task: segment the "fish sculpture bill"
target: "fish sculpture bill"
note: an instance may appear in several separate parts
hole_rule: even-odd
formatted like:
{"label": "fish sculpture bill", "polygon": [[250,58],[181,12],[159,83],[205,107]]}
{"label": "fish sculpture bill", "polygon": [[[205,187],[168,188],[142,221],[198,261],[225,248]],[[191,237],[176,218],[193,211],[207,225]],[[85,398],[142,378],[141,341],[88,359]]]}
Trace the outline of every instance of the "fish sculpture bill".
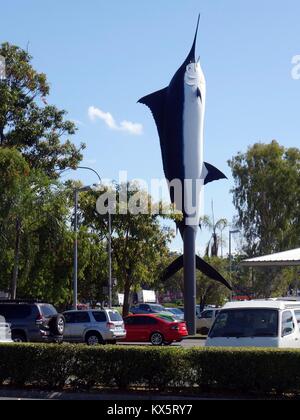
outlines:
{"label": "fish sculpture bill", "polygon": [[[181,67],[177,70],[168,87],[146,96],[138,101],[150,108],[156,124],[160,141],[164,171],[166,178],[169,182],[170,198],[175,207],[183,212],[183,219],[178,226],[184,242],[184,255],[175,260],[166,270],[164,274],[164,279],[168,278],[184,267],[185,309],[185,316],[190,334],[195,334],[196,330],[195,320],[196,290],[196,268],[212,279],[231,289],[230,284],[210,265],[196,255],[195,243],[197,231],[199,227],[201,215],[201,193],[204,186],[210,182],[226,178],[224,174],[212,165],[204,162],[204,127],[206,96],[206,84],[205,77],[200,64],[200,59],[196,60],[195,51],[200,17],[199,15],[194,41],[190,52]],[[176,185],[181,184],[180,193],[176,192]]]}

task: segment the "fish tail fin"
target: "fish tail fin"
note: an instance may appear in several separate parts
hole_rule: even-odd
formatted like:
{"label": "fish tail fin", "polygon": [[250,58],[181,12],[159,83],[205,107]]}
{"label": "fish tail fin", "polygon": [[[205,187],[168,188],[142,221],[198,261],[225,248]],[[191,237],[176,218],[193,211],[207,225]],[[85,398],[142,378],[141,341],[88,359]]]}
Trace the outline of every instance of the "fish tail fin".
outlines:
{"label": "fish tail fin", "polygon": [[[196,268],[209,278],[218,282],[230,290],[232,290],[231,286],[227,280],[209,264],[198,256],[196,256]],[[184,261],[183,254],[177,258],[167,267],[163,273],[162,277],[162,281],[166,281],[174,275],[184,267]]]}
{"label": "fish tail fin", "polygon": [[162,277],[162,281],[166,281],[167,280],[177,273],[180,270],[184,267],[184,263],[183,254],[176,259],[167,267],[163,273]]}
{"label": "fish tail fin", "polygon": [[209,278],[218,282],[230,290],[232,290],[232,287],[226,279],[215,269],[209,264],[198,256],[196,256],[196,268]]}

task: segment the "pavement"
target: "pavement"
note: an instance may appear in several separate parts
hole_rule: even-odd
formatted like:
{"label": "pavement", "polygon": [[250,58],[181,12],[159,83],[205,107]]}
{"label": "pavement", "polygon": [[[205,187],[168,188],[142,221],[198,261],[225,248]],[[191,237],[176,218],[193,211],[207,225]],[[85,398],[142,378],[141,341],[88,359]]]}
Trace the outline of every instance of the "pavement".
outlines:
{"label": "pavement", "polygon": [[76,393],[68,392],[57,392],[33,390],[20,390],[0,389],[0,400],[17,400],[21,401],[26,400],[85,400],[112,401],[163,401],[168,400],[172,401],[181,400],[185,401],[192,400],[205,399],[202,397],[189,396],[179,395],[157,395],[152,393],[132,392],[123,393],[117,392],[98,392],[90,393],[80,392]]}
{"label": "pavement", "polygon": [[240,396],[205,394],[200,395],[174,394],[158,394],[151,392],[134,391],[130,392],[121,392],[117,391],[105,392],[98,391],[90,392],[65,392],[46,391],[30,389],[22,390],[7,388],[0,388],[0,401],[13,401],[40,400],[49,401],[64,400],[68,401],[81,400],[111,401],[115,403],[118,401],[144,401],[148,402],[165,401],[191,401],[191,402],[199,400],[203,401],[210,400],[216,401],[219,400],[247,400],[264,399],[251,396]]}
{"label": "pavement", "polygon": [[[186,338],[180,343],[174,343],[169,347],[174,347],[174,346],[186,348],[200,347],[204,347],[206,342],[205,338]],[[138,346],[151,346],[151,343],[136,343],[132,342],[128,343],[126,342],[119,342],[118,345],[125,346],[133,346],[131,345]]]}

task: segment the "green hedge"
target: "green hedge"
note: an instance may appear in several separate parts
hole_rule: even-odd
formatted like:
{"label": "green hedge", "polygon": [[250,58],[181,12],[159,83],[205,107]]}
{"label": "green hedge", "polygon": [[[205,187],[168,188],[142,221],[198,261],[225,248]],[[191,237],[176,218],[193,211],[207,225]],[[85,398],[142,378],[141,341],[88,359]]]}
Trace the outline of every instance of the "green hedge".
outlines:
{"label": "green hedge", "polygon": [[300,350],[236,349],[204,349],[200,348],[190,349],[177,348],[131,347],[107,346],[90,348],[85,346],[22,344],[14,345],[0,344],[0,384],[22,387],[29,385],[54,389],[62,389],[66,387],[73,389],[90,389],[96,387],[120,389],[138,388],[165,391],[183,390],[195,392],[208,391],[259,393],[273,392],[282,393],[287,392],[300,393]]}

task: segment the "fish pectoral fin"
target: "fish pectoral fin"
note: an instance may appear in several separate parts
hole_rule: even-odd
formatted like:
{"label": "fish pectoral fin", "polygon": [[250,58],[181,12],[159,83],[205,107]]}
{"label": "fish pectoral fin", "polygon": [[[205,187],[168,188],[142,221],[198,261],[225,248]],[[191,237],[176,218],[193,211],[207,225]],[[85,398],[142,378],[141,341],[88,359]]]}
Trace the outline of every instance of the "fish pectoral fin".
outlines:
{"label": "fish pectoral fin", "polygon": [[164,112],[168,88],[164,88],[164,89],[158,91],[144,97],[137,102],[145,105],[150,108],[156,124],[160,137],[162,137],[164,124]]}
{"label": "fish pectoral fin", "polygon": [[204,162],[207,172],[206,176],[204,178],[204,185],[208,184],[208,183],[222,179],[227,179],[227,178],[222,172],[212,165],[208,163]]}
{"label": "fish pectoral fin", "polygon": [[231,286],[223,276],[210,265],[205,261],[198,256],[196,256],[196,268],[209,278],[216,281],[220,283],[226,287],[230,290],[232,290]]}
{"label": "fish pectoral fin", "polygon": [[202,103],[202,95],[199,87],[198,86],[196,93],[197,96],[200,100]]}

